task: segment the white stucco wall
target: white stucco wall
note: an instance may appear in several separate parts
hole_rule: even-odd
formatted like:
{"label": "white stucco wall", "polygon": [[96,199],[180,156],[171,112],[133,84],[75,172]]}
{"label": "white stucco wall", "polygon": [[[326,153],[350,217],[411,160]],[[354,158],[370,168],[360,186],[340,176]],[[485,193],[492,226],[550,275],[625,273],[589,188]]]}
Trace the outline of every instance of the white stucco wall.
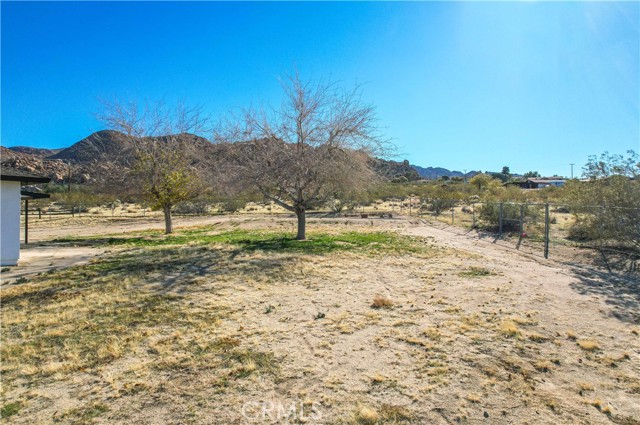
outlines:
{"label": "white stucco wall", "polygon": [[20,182],[6,181],[0,181],[0,266],[12,266],[17,265],[20,252],[20,219],[21,199],[20,190],[21,186]]}

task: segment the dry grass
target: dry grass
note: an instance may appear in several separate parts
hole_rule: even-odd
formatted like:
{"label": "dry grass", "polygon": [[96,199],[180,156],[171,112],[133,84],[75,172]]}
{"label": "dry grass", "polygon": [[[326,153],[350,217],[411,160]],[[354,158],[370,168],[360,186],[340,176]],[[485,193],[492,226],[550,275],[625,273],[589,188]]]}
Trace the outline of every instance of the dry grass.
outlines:
{"label": "dry grass", "polygon": [[530,340],[536,342],[544,342],[548,340],[549,338],[541,334],[535,332],[531,332],[526,335],[526,337]]}
{"label": "dry grass", "polygon": [[578,386],[581,391],[593,391],[595,390],[595,386],[592,384],[587,382],[581,381],[579,383],[578,381]]}
{"label": "dry grass", "polygon": [[396,424],[412,422],[413,418],[412,414],[407,408],[400,406],[384,404],[377,410],[368,406],[362,406],[356,409],[356,411],[352,413],[348,422],[353,425],[371,425]]}
{"label": "dry grass", "polygon": [[520,331],[517,325],[514,321],[510,320],[503,320],[500,324],[499,330],[501,334],[502,334],[509,337],[514,337],[520,334]]}
{"label": "dry grass", "polygon": [[377,296],[376,296],[371,304],[371,308],[378,309],[389,309],[393,308],[394,303],[389,298],[379,295]]}
{"label": "dry grass", "polygon": [[374,409],[370,407],[364,406],[358,409],[354,413],[352,417],[352,423],[359,425],[374,425],[378,423],[380,416],[378,412]]}
{"label": "dry grass", "polygon": [[582,349],[589,352],[592,352],[600,349],[600,345],[599,344],[596,340],[590,339],[585,339],[577,341],[577,345]]}

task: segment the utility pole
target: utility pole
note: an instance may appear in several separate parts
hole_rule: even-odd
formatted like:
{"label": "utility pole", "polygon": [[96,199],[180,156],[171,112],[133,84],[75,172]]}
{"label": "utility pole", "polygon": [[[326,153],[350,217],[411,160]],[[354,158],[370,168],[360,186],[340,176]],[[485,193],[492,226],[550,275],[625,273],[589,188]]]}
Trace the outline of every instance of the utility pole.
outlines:
{"label": "utility pole", "polygon": [[467,169],[463,169],[464,175],[463,174],[464,183],[467,183]]}
{"label": "utility pole", "polygon": [[570,163],[571,169],[571,178],[572,180],[574,176],[573,172],[573,169],[574,163]]}
{"label": "utility pole", "polygon": [[67,161],[68,169],[68,178],[67,189],[67,193],[69,193],[71,188],[71,164],[69,160]]}

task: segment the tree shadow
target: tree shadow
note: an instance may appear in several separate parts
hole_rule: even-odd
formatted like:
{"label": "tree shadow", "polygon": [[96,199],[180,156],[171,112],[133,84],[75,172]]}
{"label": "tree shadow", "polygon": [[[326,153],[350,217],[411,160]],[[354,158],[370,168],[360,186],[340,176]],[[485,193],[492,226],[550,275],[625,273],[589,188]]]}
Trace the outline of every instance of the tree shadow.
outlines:
{"label": "tree shadow", "polygon": [[[252,251],[243,249],[231,250],[221,248],[200,246],[191,247],[174,247],[151,250],[135,250],[140,252],[133,255],[130,261],[123,261],[117,266],[108,271],[109,275],[116,274],[124,277],[138,274],[148,287],[157,292],[164,293],[207,292],[218,290],[225,286],[229,277],[238,277],[246,282],[253,276],[276,274],[290,267],[298,258],[288,255],[272,256],[265,258],[257,258],[245,255]],[[215,285],[199,286],[199,279],[205,277]]]}
{"label": "tree shadow", "polygon": [[624,322],[636,324],[640,324],[640,277],[637,273],[615,274],[608,271],[574,266],[572,268],[574,275],[580,281],[570,284],[570,288],[583,295],[596,296],[603,298],[604,302],[612,308],[610,315]]}
{"label": "tree shadow", "polygon": [[[232,250],[221,248],[195,245],[178,247],[164,247],[153,249],[144,249],[136,248],[105,255],[94,263],[71,267],[61,270],[54,270],[28,280],[34,284],[24,291],[3,295],[3,303],[9,304],[23,301],[38,302],[59,301],[67,297],[72,297],[85,290],[109,291],[118,288],[128,290],[142,290],[154,295],[181,295],[186,293],[203,292],[215,292],[228,286],[229,277],[238,277],[248,282],[252,276],[276,275],[291,267],[299,258],[291,255],[272,255],[266,258],[244,255],[249,252],[242,249]],[[207,277],[208,285],[200,285],[202,277]],[[45,285],[38,285],[42,281]]]}

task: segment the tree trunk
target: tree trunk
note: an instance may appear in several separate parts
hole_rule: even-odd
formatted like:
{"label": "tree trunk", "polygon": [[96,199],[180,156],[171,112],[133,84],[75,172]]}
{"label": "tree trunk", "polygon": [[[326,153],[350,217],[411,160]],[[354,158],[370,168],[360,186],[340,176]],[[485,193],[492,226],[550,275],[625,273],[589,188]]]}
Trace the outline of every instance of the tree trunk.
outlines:
{"label": "tree trunk", "polygon": [[173,232],[172,224],[171,207],[172,206],[165,206],[163,209],[164,216],[165,222],[165,234],[169,234]]}
{"label": "tree trunk", "polygon": [[306,220],[305,209],[303,208],[297,208],[296,211],[298,227],[297,230],[297,235],[296,239],[299,240],[305,240],[306,238]]}

